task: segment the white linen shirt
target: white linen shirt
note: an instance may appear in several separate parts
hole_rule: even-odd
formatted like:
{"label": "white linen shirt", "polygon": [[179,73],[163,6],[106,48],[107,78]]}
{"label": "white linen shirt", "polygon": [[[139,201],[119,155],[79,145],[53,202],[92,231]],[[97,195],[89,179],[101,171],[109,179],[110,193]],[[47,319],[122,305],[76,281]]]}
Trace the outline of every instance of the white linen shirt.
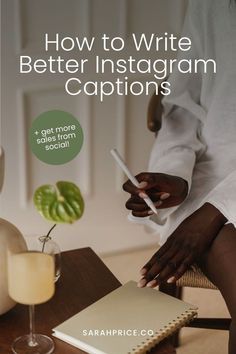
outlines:
{"label": "white linen shirt", "polygon": [[[159,243],[163,244],[170,235],[183,220],[206,202],[211,203],[225,215],[228,221],[236,225],[236,4],[229,5],[229,0],[190,0],[184,25],[182,35],[192,38],[192,47],[190,51],[179,53],[178,58],[193,59],[214,59],[217,64],[217,71],[215,75],[210,69],[208,73],[183,74],[176,70],[170,77],[171,87],[171,94],[163,99],[164,111],[162,122],[162,127],[155,141],[151,154],[148,171],[165,173],[184,178],[189,183],[189,193],[187,198],[180,206],[160,210],[157,216],[151,216],[152,226],[160,237]],[[145,219],[141,222],[151,224],[150,220]],[[136,222],[142,218],[133,218]]]}

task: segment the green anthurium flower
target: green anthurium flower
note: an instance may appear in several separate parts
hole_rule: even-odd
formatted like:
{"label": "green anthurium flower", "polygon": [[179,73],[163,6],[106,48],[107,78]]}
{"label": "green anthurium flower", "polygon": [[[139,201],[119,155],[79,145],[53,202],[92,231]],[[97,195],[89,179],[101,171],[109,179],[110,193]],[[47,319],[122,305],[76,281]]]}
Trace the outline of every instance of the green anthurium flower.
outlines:
{"label": "green anthurium flower", "polygon": [[44,185],[40,187],[35,191],[34,196],[34,202],[35,206],[41,215],[47,219],[56,223],[72,223],[79,219],[82,215],[84,211],[84,201],[79,188],[73,183],[64,181],[60,181],[56,183],[56,186],[50,185]]}

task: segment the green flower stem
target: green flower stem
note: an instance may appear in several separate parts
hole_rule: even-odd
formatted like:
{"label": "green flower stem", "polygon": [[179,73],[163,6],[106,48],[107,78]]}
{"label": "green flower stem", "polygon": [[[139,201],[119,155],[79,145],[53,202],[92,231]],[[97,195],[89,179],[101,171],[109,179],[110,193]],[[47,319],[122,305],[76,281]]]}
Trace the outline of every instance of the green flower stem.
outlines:
{"label": "green flower stem", "polygon": [[55,228],[57,224],[54,224],[50,229],[47,234],[43,241],[42,252],[44,252],[46,242],[50,239],[50,234],[54,228]]}

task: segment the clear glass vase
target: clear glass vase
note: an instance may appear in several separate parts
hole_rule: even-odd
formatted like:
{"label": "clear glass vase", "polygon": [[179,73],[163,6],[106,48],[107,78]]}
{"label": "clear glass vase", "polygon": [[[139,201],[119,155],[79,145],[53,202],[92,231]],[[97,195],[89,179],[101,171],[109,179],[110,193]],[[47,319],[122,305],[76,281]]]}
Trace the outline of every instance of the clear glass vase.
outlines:
{"label": "clear glass vase", "polygon": [[53,256],[55,261],[55,282],[58,280],[61,274],[61,251],[59,246],[55,241],[54,242],[50,236],[42,236],[38,238],[40,250],[41,251],[48,254]]}

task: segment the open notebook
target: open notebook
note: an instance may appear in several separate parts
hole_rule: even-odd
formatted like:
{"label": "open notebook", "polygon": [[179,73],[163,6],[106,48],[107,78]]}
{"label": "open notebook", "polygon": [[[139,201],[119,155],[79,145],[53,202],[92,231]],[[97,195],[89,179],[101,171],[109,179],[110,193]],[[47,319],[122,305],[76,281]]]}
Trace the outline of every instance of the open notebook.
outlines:
{"label": "open notebook", "polygon": [[136,282],[130,281],[64,322],[53,330],[53,335],[58,338],[91,354],[138,354],[145,353],[159,342],[196,317],[196,307],[167,295],[157,290],[149,288],[137,288]]}

